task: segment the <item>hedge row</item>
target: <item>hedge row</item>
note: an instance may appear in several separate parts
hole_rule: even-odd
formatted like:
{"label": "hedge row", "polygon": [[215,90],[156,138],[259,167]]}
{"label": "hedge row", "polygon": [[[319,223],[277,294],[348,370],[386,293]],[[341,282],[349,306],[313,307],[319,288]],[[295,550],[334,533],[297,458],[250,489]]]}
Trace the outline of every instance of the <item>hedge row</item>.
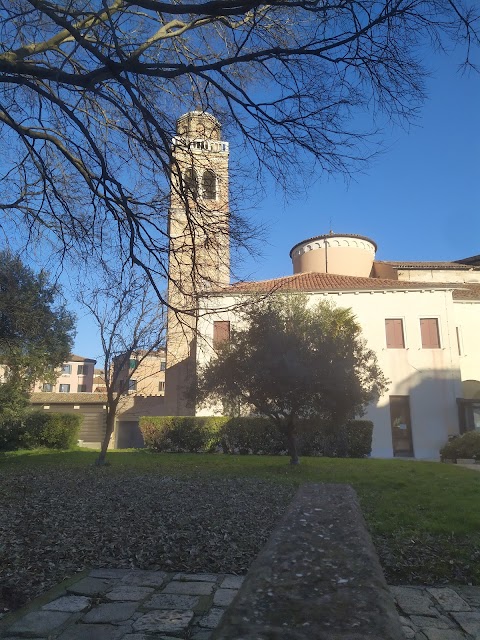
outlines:
{"label": "hedge row", "polygon": [[[286,453],[285,435],[267,419],[246,417],[239,418],[219,417],[165,417],[141,417],[140,426],[146,447],[157,452],[211,452],[220,451],[225,453],[277,455]],[[369,455],[371,451],[373,423],[367,420],[356,420],[348,422],[342,429],[333,429],[326,423],[315,421],[304,421],[298,429],[297,440],[300,455],[362,458]]]}
{"label": "hedge row", "polygon": [[461,436],[453,437],[440,451],[441,459],[444,460],[471,459],[480,460],[480,432],[476,431],[470,431]]}
{"label": "hedge row", "polygon": [[4,419],[0,422],[0,451],[23,449],[31,449],[42,447],[57,449],[69,449],[77,443],[79,433],[83,416],[78,414],[62,413],[47,413],[38,411],[26,413],[23,417]]}

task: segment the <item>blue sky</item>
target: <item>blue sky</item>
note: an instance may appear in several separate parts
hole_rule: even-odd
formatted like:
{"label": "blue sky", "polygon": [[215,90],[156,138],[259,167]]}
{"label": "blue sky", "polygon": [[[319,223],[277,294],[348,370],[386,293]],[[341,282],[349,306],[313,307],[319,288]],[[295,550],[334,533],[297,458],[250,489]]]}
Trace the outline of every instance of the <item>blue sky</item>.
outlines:
{"label": "blue sky", "polygon": [[397,127],[385,135],[386,151],[372,163],[365,173],[356,175],[347,185],[341,175],[335,179],[319,180],[313,184],[306,197],[284,204],[282,194],[271,195],[258,210],[258,218],[270,224],[264,259],[255,264],[250,262],[251,274],[258,278],[272,277],[292,273],[288,254],[292,246],[301,240],[333,230],[338,233],[355,233],[368,236],[378,243],[377,259],[398,260],[451,260],[480,253],[480,78],[474,74],[463,76],[457,73],[457,63],[442,55],[433,71],[434,75],[428,84],[428,98],[417,122],[407,130]]}
{"label": "blue sky", "polygon": [[[242,277],[261,279],[292,274],[289,250],[301,240],[333,230],[337,233],[357,233],[372,238],[378,245],[377,260],[453,260],[480,253],[480,76],[473,74],[462,75],[458,71],[459,56],[435,56],[430,65],[432,76],[427,85],[428,98],[416,123],[407,129],[396,127],[385,132],[384,139],[386,150],[364,173],[358,174],[347,184],[342,176],[325,179],[320,175],[304,195],[285,203],[284,195],[267,183],[267,195],[256,208],[252,217],[268,227],[262,243],[263,255],[255,260],[246,257],[239,273]],[[74,352],[87,357],[98,357],[101,352],[95,326],[80,314]],[[232,145],[231,156],[236,151]]]}

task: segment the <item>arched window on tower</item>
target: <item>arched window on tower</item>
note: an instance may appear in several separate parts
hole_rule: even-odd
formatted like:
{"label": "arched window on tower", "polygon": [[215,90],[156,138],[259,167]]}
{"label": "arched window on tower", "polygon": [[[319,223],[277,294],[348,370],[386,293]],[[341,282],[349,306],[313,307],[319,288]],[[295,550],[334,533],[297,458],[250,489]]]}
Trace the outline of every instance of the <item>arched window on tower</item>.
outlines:
{"label": "arched window on tower", "polygon": [[198,195],[198,181],[196,171],[192,168],[188,168],[184,173],[183,179],[184,183],[184,187],[186,194],[192,197],[196,198]]}
{"label": "arched window on tower", "polygon": [[215,173],[211,170],[204,170],[202,181],[203,195],[204,198],[210,200],[216,200],[217,196],[217,184],[216,177]]}

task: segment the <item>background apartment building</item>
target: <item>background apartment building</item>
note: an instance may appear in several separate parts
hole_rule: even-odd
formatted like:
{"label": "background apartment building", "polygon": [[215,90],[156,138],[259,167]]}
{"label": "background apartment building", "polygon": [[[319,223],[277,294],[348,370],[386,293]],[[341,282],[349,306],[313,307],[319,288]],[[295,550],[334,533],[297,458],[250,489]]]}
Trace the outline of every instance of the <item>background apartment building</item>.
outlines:
{"label": "background apartment building", "polygon": [[55,383],[49,383],[42,381],[37,381],[32,392],[71,393],[91,393],[93,388],[94,367],[96,363],[96,360],[72,354],[67,362],[64,363],[58,370],[58,376]]}
{"label": "background apartment building", "polygon": [[[132,353],[127,359],[124,354],[119,356],[114,359],[114,365],[116,384],[114,389],[131,395],[152,396],[164,396],[165,392],[166,353],[164,349],[149,353],[140,350]],[[120,367],[119,373],[115,370]]]}

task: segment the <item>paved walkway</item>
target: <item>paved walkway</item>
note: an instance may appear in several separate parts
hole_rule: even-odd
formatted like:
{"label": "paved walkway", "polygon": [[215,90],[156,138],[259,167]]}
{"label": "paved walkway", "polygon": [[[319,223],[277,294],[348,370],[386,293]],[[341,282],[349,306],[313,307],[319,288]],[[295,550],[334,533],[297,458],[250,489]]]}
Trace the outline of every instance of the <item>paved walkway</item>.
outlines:
{"label": "paved walkway", "polygon": [[[221,617],[241,586],[243,578],[232,575],[173,573],[153,571],[101,569],[92,571],[52,590],[15,614],[6,617],[0,624],[0,637],[10,640],[30,639],[81,640],[187,640],[209,640]],[[480,587],[397,587],[391,587],[407,640],[480,640]]]}
{"label": "paved walkway", "polygon": [[44,598],[39,598],[11,624],[5,619],[0,627],[0,637],[11,640],[19,638],[45,638],[63,640],[147,640],[153,632],[155,640],[176,640],[180,638],[192,640],[209,640],[223,613],[235,596],[244,578],[232,575],[169,573],[157,571],[142,571],[102,569],[92,571],[67,587],[54,589]]}
{"label": "paved walkway", "polygon": [[397,586],[391,588],[407,640],[480,640],[480,587],[457,586],[437,588],[429,587],[405,587]]}

